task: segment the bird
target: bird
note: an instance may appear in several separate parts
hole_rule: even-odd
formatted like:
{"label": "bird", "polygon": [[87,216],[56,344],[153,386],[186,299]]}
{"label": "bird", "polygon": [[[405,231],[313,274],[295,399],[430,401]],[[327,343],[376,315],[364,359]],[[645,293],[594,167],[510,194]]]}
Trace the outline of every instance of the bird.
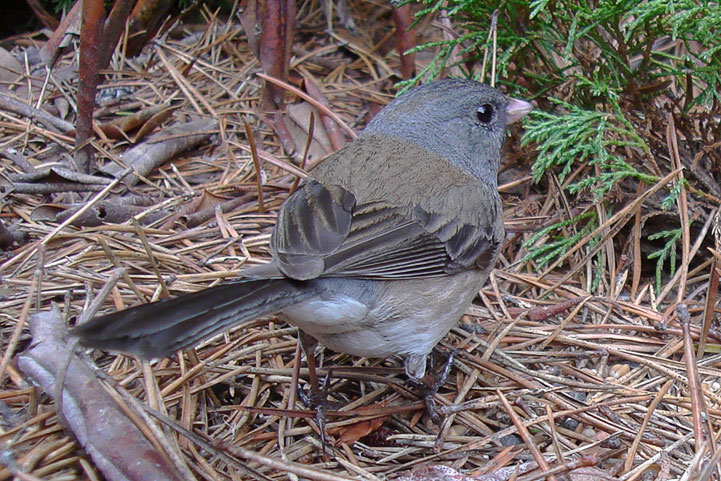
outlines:
{"label": "bird", "polygon": [[371,120],[355,140],[317,165],[280,207],[269,245],[272,258],[269,263],[244,269],[239,278],[203,290],[102,315],[75,327],[72,333],[85,346],[133,354],[147,359],[166,357],[244,322],[267,315],[276,315],[299,329],[300,342],[306,356],[312,394],[319,395],[314,353],[318,343],[334,351],[369,358],[404,357],[404,370],[410,380],[420,381],[426,373],[427,359],[436,345],[460,319],[486,281],[497,260],[504,239],[503,210],[497,187],[497,176],[508,125],[528,114],[534,107],[528,102],[507,96],[488,85],[470,80],[446,79],[422,84],[396,97]]}

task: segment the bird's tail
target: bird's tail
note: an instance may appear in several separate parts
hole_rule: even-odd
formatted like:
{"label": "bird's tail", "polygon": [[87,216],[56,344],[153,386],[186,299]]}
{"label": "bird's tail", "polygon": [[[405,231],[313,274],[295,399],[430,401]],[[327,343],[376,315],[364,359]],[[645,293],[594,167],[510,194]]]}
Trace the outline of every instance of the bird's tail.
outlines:
{"label": "bird's tail", "polygon": [[303,283],[286,279],[253,279],[229,282],[193,293],[142,305],[95,318],[71,331],[82,345],[134,354],[147,359],[168,356],[179,350],[186,348],[242,322],[268,314],[276,313],[285,308],[317,295],[317,290],[312,283]]}

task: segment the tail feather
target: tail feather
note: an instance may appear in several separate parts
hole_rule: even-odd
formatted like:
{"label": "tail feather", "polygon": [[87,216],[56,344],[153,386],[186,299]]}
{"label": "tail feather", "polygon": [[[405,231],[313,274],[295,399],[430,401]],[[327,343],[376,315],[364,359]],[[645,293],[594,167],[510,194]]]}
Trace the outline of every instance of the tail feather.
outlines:
{"label": "tail feather", "polygon": [[73,330],[72,334],[78,337],[81,344],[85,346],[130,353],[146,358],[166,357],[179,350],[184,349],[242,322],[276,312],[314,296],[317,292],[312,283],[302,283],[286,279],[261,279],[229,282],[190,294],[142,305],[95,318]]}

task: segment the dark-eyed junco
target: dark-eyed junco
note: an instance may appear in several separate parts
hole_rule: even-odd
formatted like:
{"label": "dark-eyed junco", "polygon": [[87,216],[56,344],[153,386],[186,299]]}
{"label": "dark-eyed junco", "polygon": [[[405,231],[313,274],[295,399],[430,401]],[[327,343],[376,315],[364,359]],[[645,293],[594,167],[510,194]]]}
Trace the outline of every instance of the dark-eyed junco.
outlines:
{"label": "dark-eyed junco", "polygon": [[310,363],[316,341],[333,350],[364,357],[404,356],[407,376],[419,380],[426,371],[426,358],[443,336],[455,325],[478,292],[496,261],[504,235],[501,203],[497,190],[497,174],[507,126],[532,110],[530,103],[506,97],[491,87],[473,81],[441,80],[412,89],[394,100],[375,117],[356,140],[321,163],[281,207],[269,247],[274,257],[269,264],[244,271],[244,278],[194,293],[139,306],[93,319],[73,331],[84,345],[131,353],[147,358],[167,356],[251,318],[277,313],[298,328]]}

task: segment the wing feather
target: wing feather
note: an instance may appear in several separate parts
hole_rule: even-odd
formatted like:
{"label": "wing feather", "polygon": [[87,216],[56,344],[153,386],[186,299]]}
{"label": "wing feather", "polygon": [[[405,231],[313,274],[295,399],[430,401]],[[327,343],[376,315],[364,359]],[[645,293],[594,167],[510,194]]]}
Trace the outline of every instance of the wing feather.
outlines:
{"label": "wing feather", "polygon": [[308,180],[284,204],[270,245],[282,273],[291,278],[301,280],[319,277],[350,277],[366,279],[407,279],[437,277],[472,268],[486,269],[495,259],[499,244],[498,229],[484,228],[428,211],[419,206],[388,206],[379,201],[357,206],[354,195],[339,186],[326,186],[313,180]]}

